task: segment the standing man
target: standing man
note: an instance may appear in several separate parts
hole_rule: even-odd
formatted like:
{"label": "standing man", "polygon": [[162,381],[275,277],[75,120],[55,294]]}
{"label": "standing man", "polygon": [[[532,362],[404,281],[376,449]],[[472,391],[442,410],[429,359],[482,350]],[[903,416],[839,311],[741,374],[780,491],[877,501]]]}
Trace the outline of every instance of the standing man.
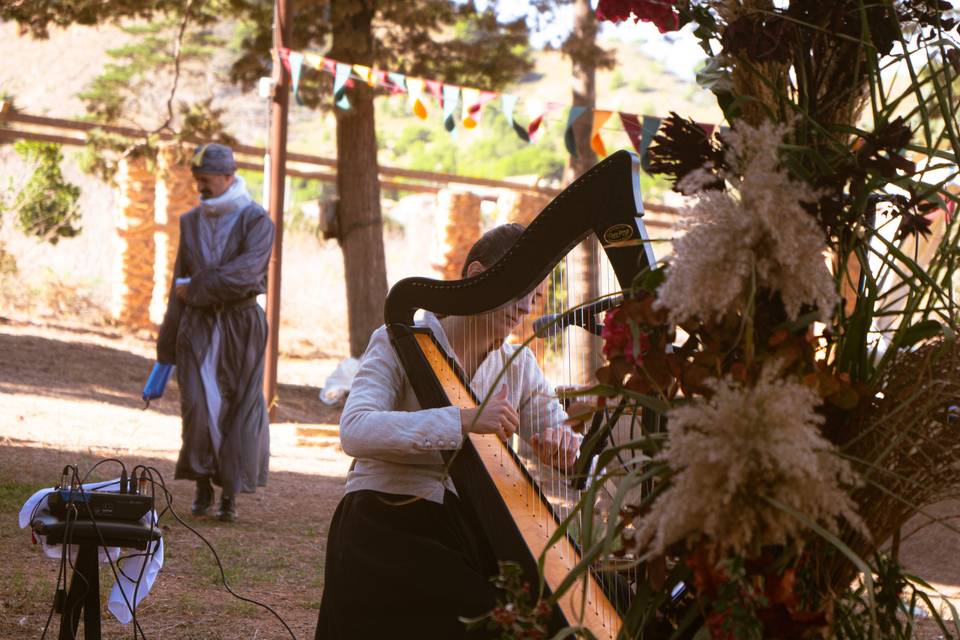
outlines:
{"label": "standing man", "polygon": [[265,291],[274,231],[273,224],[264,209],[252,200],[241,177],[235,174],[237,167],[230,147],[213,143],[198,146],[192,160],[192,169],[201,203],[180,218],[180,238],[170,296],[157,343],[158,362],[176,364],[181,397],[182,443],[174,478],[196,480],[196,493],[191,512],[198,516],[207,513],[215,499],[211,481],[223,488],[217,518],[227,523],[237,520],[236,493],[253,491],[266,484],[269,456],[269,423],[262,389],[267,329],[266,317],[256,298]]}

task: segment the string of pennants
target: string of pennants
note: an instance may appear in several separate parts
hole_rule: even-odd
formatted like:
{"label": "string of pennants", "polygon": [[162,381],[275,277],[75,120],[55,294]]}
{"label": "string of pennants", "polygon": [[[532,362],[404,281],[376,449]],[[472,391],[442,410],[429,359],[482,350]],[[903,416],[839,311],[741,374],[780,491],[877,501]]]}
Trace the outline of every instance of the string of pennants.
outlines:
{"label": "string of pennants", "polygon": [[[408,107],[416,117],[426,121],[432,108],[430,97],[440,106],[445,129],[455,136],[458,125],[470,131],[480,126],[484,108],[499,99],[500,107],[509,125],[521,140],[532,143],[540,136],[544,119],[554,113],[566,111],[564,139],[566,150],[575,157],[577,148],[573,125],[583,117],[592,117],[590,147],[601,158],[608,154],[601,132],[615,113],[637,154],[644,169],[648,168],[648,148],[662,121],[660,117],[573,106],[533,99],[524,99],[528,119],[526,126],[518,121],[517,108],[519,100],[517,96],[455,85],[357,64],[344,63],[315,53],[280,49],[279,54],[283,64],[290,71],[294,98],[301,104],[298,94],[301,73],[304,66],[333,75],[333,100],[337,108],[347,110],[352,107],[346,91],[358,80],[372,87],[386,89],[395,94],[406,94]],[[698,123],[708,137],[717,128],[712,124]]]}

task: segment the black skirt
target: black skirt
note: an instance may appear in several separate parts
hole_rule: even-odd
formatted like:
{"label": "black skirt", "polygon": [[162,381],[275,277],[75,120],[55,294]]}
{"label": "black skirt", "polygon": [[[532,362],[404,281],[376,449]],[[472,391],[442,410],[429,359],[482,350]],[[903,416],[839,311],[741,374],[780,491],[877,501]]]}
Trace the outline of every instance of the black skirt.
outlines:
{"label": "black skirt", "polygon": [[339,504],[332,520],[326,549],[325,580],[315,640],[340,640],[396,638],[452,639],[489,637],[489,631],[468,632],[459,617],[475,617],[493,610],[498,594],[489,577],[497,571],[492,556],[475,534],[469,516],[453,493],[447,491],[443,505],[421,499],[372,491],[349,492]]}

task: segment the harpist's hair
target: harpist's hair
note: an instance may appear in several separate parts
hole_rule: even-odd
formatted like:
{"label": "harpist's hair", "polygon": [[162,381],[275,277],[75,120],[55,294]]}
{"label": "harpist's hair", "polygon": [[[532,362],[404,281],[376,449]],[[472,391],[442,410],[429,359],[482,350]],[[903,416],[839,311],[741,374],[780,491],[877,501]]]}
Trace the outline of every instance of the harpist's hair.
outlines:
{"label": "harpist's hair", "polygon": [[507,223],[493,228],[483,234],[471,248],[467,255],[462,268],[461,276],[466,279],[468,266],[474,261],[478,261],[484,268],[488,268],[503,256],[517,240],[525,229],[523,225],[516,223]]}

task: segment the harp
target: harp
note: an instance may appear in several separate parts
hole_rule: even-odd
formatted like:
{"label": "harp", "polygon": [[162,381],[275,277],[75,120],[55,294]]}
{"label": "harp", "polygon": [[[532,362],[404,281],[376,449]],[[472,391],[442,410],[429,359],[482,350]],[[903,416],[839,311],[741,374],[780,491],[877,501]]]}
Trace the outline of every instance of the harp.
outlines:
{"label": "harp", "polygon": [[[450,406],[473,407],[481,403],[465,374],[429,329],[415,325],[414,314],[422,309],[443,316],[469,316],[488,313],[534,290],[546,281],[564,294],[567,305],[574,303],[573,284],[565,266],[572,249],[592,235],[599,241],[601,269],[612,274],[606,287],[610,293],[629,289],[637,273],[656,263],[644,225],[638,173],[639,159],[624,150],[608,157],[567,187],[532,221],[506,255],[478,275],[462,280],[446,281],[423,278],[405,278],[391,288],[385,306],[385,321],[390,338],[422,408]],[[495,436],[470,434],[450,461],[450,473],[462,501],[472,513],[497,560],[509,560],[521,565],[525,579],[534,586],[539,583],[538,560],[542,553],[546,588],[554,592],[581,558],[576,538],[564,535],[548,547],[566,507],[577,501],[562,474],[530,463],[521,446],[509,446]],[[588,575],[582,589],[569,589],[554,607],[550,626],[583,625],[598,638],[615,638],[621,631],[624,587],[621,580],[602,572]],[[556,334],[565,321],[598,331],[594,315],[605,309],[584,296],[580,315],[567,313],[545,316],[538,334]],[[583,361],[587,369],[598,364]],[[559,286],[549,278],[559,278]]]}

